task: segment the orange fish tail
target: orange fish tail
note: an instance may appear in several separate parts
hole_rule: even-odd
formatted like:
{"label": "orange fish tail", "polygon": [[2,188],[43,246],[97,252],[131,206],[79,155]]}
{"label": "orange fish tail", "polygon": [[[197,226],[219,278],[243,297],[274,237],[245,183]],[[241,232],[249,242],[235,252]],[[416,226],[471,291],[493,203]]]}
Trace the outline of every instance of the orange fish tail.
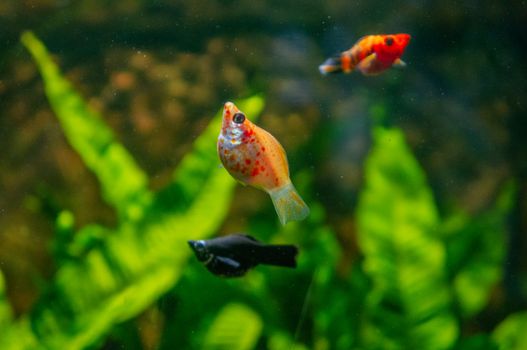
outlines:
{"label": "orange fish tail", "polygon": [[308,207],[297,192],[292,183],[290,182],[280,188],[274,189],[269,191],[272,201],[281,223],[284,225],[290,221],[299,221],[305,219],[308,215],[310,211]]}

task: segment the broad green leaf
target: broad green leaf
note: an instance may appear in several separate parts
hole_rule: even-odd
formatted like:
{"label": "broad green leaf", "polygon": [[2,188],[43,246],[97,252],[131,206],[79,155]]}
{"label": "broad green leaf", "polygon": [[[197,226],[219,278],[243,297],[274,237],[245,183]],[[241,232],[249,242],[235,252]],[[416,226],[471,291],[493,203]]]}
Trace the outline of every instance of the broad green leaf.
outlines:
{"label": "broad green leaf", "polygon": [[465,317],[469,317],[480,311],[487,303],[491,289],[502,277],[502,269],[506,252],[506,234],[507,216],[511,208],[515,191],[513,184],[508,184],[491,210],[481,215],[471,218],[466,215],[459,214],[447,221],[443,228],[447,245],[447,264],[449,275],[453,282],[455,295],[461,314]]}
{"label": "broad green leaf", "polygon": [[301,344],[297,343],[292,339],[285,333],[279,332],[274,332],[269,338],[267,345],[267,349],[272,350],[282,350],[286,349],[291,350],[308,350],[308,348]]}
{"label": "broad green leaf", "polygon": [[431,191],[426,182],[424,174],[408,147],[400,130],[377,127],[374,131],[374,144],[366,163],[364,188],[361,192],[357,211],[359,244],[364,256],[364,270],[372,280],[373,286],[367,297],[367,313],[362,335],[365,348],[382,349],[446,349],[452,346],[457,336],[458,328],[450,309],[451,302],[444,271],[445,259],[445,250],[436,233],[439,222],[438,214]]}
{"label": "broad green leaf", "polygon": [[454,350],[498,350],[498,346],[492,339],[489,335],[485,334],[478,334],[461,340],[454,348]]}
{"label": "broad green leaf", "polygon": [[522,350],[527,349],[527,312],[520,312],[509,316],[496,328],[492,334],[493,339],[498,345],[500,350]]}
{"label": "broad green leaf", "polygon": [[[98,177],[106,198],[120,210],[119,225],[114,230],[91,224],[80,230],[72,241],[68,242],[73,218],[59,216],[57,226],[59,231],[63,229],[65,239],[57,248],[66,256],[47,290],[37,303],[31,315],[31,325],[37,339],[49,349],[82,349],[95,346],[114,325],[137,315],[177,282],[191,252],[187,244],[188,239],[205,238],[213,234],[222,222],[228,210],[236,182],[220,167],[216,153],[216,143],[222,112],[217,114],[203,133],[195,142],[192,152],[186,155],[176,170],[174,179],[167,189],[162,191],[151,202],[146,186],[146,178],[121,145],[114,141],[111,131],[69,86],[49,57],[43,45],[31,33],[25,33],[22,39],[37,61],[45,81],[47,94],[71,143]],[[262,97],[253,97],[239,103],[249,114],[257,116],[263,106]]]}
{"label": "broad green leaf", "polygon": [[[165,196],[163,205],[155,205],[147,211],[144,219],[134,223],[123,222],[115,232],[108,230],[101,235],[98,226],[87,226],[88,232],[82,230],[70,247],[84,247],[85,237],[101,237],[80,260],[64,264],[58,271],[51,289],[38,305],[33,315],[32,323],[42,341],[54,348],[80,349],[97,341],[115,324],[135,316],[176,283],[191,253],[186,240],[206,238],[215,232],[228,211],[234,188],[236,183],[225,170],[219,168],[217,158],[201,156],[205,145],[215,152],[215,145],[221,113],[218,113],[209,126],[195,142],[196,146],[186,159],[194,159],[191,163],[183,161],[176,172],[184,172],[193,167],[200,168],[192,176],[176,178],[172,185],[188,195],[186,206],[178,205],[179,197],[173,197],[174,209],[169,206],[169,200]],[[251,110],[255,115],[259,115],[262,104],[258,102]],[[194,186],[194,181],[201,183],[200,187]]]}
{"label": "broad green leaf", "polygon": [[21,317],[15,322],[4,328],[0,328],[0,349],[5,350],[16,350],[20,349],[29,350],[36,350],[45,349],[45,347],[39,344],[26,317]]}
{"label": "broad green leaf", "polygon": [[9,302],[7,298],[6,291],[5,282],[3,274],[0,269],[0,349],[4,350],[17,349],[39,349],[37,345],[26,318],[23,317],[14,323],[13,319],[13,313]]}
{"label": "broad green leaf", "polygon": [[296,332],[299,339],[304,339],[300,336],[313,333],[308,337],[313,339],[311,346],[316,349],[328,349],[343,350],[352,349],[358,340],[359,314],[363,311],[366,292],[369,287],[365,277],[357,263],[346,277],[337,272],[337,266],[342,254],[342,250],[336,238],[336,233],[324,224],[324,209],[319,203],[311,202],[312,214],[303,225],[312,224],[312,227],[300,230],[300,234],[310,233],[304,239],[301,258],[307,260],[306,262],[300,261],[299,268],[308,265],[312,270],[312,279],[304,300],[303,315],[312,315],[312,326],[305,320],[303,327]]}
{"label": "broad green leaf", "polygon": [[253,349],[260,336],[263,326],[262,320],[259,315],[245,305],[233,303],[227,305],[221,310],[209,329],[205,337],[202,349],[248,350]]}
{"label": "broad green leaf", "polygon": [[7,298],[5,287],[5,282],[3,274],[0,269],[0,336],[3,329],[7,328],[11,324],[12,320],[12,312],[10,304]]}
{"label": "broad green leaf", "polygon": [[30,32],[25,32],[20,39],[32,55],[39,68],[44,81],[45,92],[52,107],[69,142],[82,158],[88,168],[94,172],[100,183],[105,200],[116,208],[121,218],[134,219],[141,217],[145,206],[150,200],[150,194],[147,187],[148,183],[146,175],[137,165],[126,149],[116,141],[112,131],[103,121],[99,115],[85,102],[62,75],[50,56],[47,50],[40,40]]}

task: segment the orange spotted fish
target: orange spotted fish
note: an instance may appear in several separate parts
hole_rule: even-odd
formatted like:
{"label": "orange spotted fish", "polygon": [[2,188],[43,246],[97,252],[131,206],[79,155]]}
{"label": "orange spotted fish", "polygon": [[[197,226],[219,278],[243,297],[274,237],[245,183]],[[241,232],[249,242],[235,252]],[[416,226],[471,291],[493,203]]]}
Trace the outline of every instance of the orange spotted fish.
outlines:
{"label": "orange spotted fish", "polygon": [[404,67],[406,64],[400,59],[411,38],[409,34],[391,34],[387,35],[371,35],[365,36],[358,40],[356,44],[350,49],[341,53],[340,56],[328,59],[318,68],[322,74],[337,73],[343,72],[348,73],[352,72],[355,68],[359,70],[365,75],[374,75],[378,74],[392,66]]}
{"label": "orange spotted fish", "polygon": [[231,101],[224,104],[222,127],[218,139],[217,148],[219,156],[226,170],[236,179],[242,183],[264,190],[270,195],[276,211],[282,224],[285,225],[288,221],[305,219],[309,213],[309,209],[295,189],[289,177],[288,163],[284,149],[280,144],[271,134],[249,121],[244,114]]}

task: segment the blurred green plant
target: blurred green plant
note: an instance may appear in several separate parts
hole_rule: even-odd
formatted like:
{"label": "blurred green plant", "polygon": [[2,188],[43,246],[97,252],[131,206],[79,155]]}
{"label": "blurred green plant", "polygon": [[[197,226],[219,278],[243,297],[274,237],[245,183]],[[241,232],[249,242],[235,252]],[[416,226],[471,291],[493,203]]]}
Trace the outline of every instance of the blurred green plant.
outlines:
{"label": "blurred green plant", "polygon": [[7,299],[6,295],[4,278],[2,273],[0,269],[0,338],[1,340],[2,330],[6,329],[12,322],[12,311]]}
{"label": "blurred green plant", "polygon": [[[74,219],[70,213],[62,212],[57,219],[58,241],[55,245],[56,254],[62,255],[61,264],[53,280],[30,314],[31,330],[26,322],[19,322],[6,331],[15,334],[24,331],[29,346],[21,346],[21,342],[13,342],[11,337],[0,338],[0,349],[25,348],[82,349],[95,346],[114,325],[138,314],[176,283],[190,254],[186,240],[209,237],[220,225],[227,212],[235,183],[226,172],[218,167],[215,145],[221,121],[221,112],[216,116],[195,143],[192,151],[184,157],[175,172],[171,183],[158,193],[151,193],[147,187],[147,177],[124,148],[115,139],[112,132],[100,118],[82,99],[62,76],[43,45],[32,33],[26,32],[20,38],[37,63],[45,83],[45,92],[70,143],[98,178],[106,201],[117,209],[119,221],[118,227],[113,229],[92,225],[82,228],[75,236],[73,228]],[[239,102],[242,109],[255,116],[259,115],[264,103],[262,97],[256,96]]]}
{"label": "blurred green plant", "polygon": [[365,347],[375,349],[447,349],[455,342],[458,331],[457,323],[450,309],[450,296],[446,280],[445,266],[446,252],[437,234],[439,219],[431,191],[425,181],[424,175],[405,142],[401,130],[378,127],[374,130],[374,146],[367,160],[365,177],[366,181],[360,197],[357,212],[358,220],[359,242],[365,256],[364,270],[374,283],[366,300],[366,322],[362,331]]}
{"label": "blurred green plant", "polygon": [[499,346],[499,350],[520,350],[527,349],[527,312],[521,312],[509,316],[496,328],[492,334],[492,337]]}
{"label": "blurred green plant", "polygon": [[209,329],[204,339],[203,349],[211,350],[215,349],[236,350],[248,350],[253,349],[260,336],[262,328],[262,321],[259,315],[245,305],[232,303],[225,306],[219,313]]}
{"label": "blurred green plant", "polygon": [[486,304],[493,286],[501,279],[506,249],[506,236],[507,216],[511,208],[515,192],[515,187],[512,182],[505,185],[493,208],[475,217],[470,217],[465,213],[457,212],[443,222],[441,231],[446,244],[447,256],[447,274],[452,285],[456,304],[456,310],[461,318],[468,318],[481,311]]}
{"label": "blurred green plant", "polygon": [[364,254],[364,271],[372,279],[373,287],[368,293],[364,324],[361,336],[364,348],[381,349],[450,349],[459,341],[460,316],[467,317],[479,311],[486,305],[491,288],[500,280],[505,255],[506,219],[512,205],[515,190],[512,184],[506,185],[494,208],[478,217],[470,218],[464,214],[457,213],[441,223],[430,187],[426,183],[424,174],[405,142],[402,131],[377,126],[374,130],[374,145],[367,160],[364,187],[361,194],[357,211],[360,248]]}

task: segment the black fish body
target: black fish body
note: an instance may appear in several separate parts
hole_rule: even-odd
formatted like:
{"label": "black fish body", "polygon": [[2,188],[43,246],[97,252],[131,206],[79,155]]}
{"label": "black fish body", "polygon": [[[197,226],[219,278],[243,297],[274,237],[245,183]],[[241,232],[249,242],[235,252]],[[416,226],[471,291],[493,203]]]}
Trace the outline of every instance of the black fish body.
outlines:
{"label": "black fish body", "polygon": [[269,245],[263,244],[252,237],[247,235],[235,234],[209,240],[193,241],[188,242],[197,257],[207,268],[211,272],[216,275],[230,277],[237,277],[242,276],[250,269],[260,264],[271,265],[285,267],[296,267],[296,257],[298,250],[296,246],[290,245]]}

